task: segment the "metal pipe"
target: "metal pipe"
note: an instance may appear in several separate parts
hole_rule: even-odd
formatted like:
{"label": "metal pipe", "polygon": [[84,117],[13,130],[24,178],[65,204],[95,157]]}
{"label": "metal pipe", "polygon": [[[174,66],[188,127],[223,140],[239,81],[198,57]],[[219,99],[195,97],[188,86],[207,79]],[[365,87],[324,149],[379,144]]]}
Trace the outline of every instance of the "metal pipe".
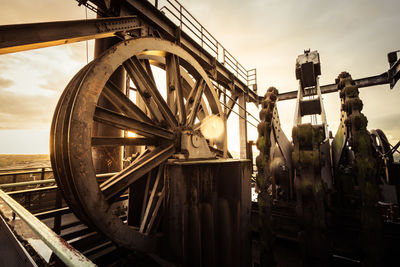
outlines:
{"label": "metal pipe", "polygon": [[3,190],[0,189],[0,197],[38,236],[67,266],[97,266],[81,253],[70,245],[64,240],[57,235],[49,228],[43,223],[35,217],[28,211],[12,198],[6,194]]}
{"label": "metal pipe", "polygon": [[9,188],[23,186],[36,185],[50,183],[54,183],[55,181],[55,179],[46,179],[44,180],[40,180],[30,181],[14,183],[0,184],[0,188],[2,189],[5,188]]}
{"label": "metal pipe", "polygon": [[[360,88],[373,86],[387,84],[391,82],[388,78],[388,74],[386,72],[379,75],[363,78],[354,80],[356,86]],[[321,94],[331,93],[333,92],[337,92],[338,90],[337,84],[330,84],[326,85],[320,86]],[[297,97],[297,90],[295,91],[287,92],[278,94],[278,100],[281,101],[285,100],[294,99]]]}
{"label": "metal pipe", "polygon": [[[47,179],[43,180],[27,181],[24,182],[14,183],[0,184],[0,189],[18,187],[34,185],[38,185],[43,184],[52,183],[56,182],[55,179]],[[106,173],[98,174],[95,176],[98,178],[108,178],[118,173],[119,172],[114,172],[110,173]]]}
{"label": "metal pipe", "polygon": [[45,169],[51,169],[51,166],[48,166],[44,167],[36,167],[24,168],[8,169],[1,169],[0,171],[5,171],[9,172],[16,171],[23,171],[32,170],[36,170],[44,168]]}
{"label": "metal pipe", "polygon": [[[35,188],[30,189],[22,190],[7,192],[7,193],[9,196],[24,195],[28,197],[29,197],[34,193],[42,193],[48,191],[52,191],[57,189],[57,186],[49,186],[45,187]],[[29,202],[28,200],[27,202]]]}
{"label": "metal pipe", "polygon": [[[12,172],[0,173],[0,176],[5,176],[16,175],[33,174],[38,174],[43,172],[44,171],[39,170],[37,171],[23,171],[19,172],[19,171]],[[44,173],[49,173],[53,171],[51,170],[47,170],[46,172],[45,170]]]}

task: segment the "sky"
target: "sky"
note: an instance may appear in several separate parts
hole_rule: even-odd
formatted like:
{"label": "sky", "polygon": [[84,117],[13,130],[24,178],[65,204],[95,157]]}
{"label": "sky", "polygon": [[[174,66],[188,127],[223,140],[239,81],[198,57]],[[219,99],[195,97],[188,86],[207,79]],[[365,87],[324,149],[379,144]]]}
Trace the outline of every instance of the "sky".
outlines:
{"label": "sky", "polygon": [[[246,1],[234,0],[181,0],[181,2],[218,40],[247,69],[257,68],[258,92],[262,96],[268,87],[274,86],[281,92],[297,90],[298,86],[294,73],[295,59],[306,49],[319,50],[321,60],[320,85],[333,83],[340,72],[347,71],[356,79],[380,74],[388,70],[387,53],[400,49],[400,17],[397,13],[400,9],[400,0],[354,0],[350,1],[306,0],[250,0]],[[49,130],[53,112],[58,99],[69,80],[87,63],[86,42],[35,50],[0,56],[0,154],[48,154]],[[34,1],[16,0],[2,0],[2,7],[0,11],[0,25],[81,19],[86,19],[85,7],[77,7],[77,2],[73,0],[38,0]],[[398,83],[391,91],[388,85],[360,89],[360,97],[364,104],[364,113],[369,120],[368,129],[383,129],[392,145],[400,139],[400,111],[398,107],[400,98],[400,87]],[[335,134],[339,123],[340,103],[338,93],[323,95],[329,129]],[[295,100],[277,103],[283,129],[289,138],[293,124]],[[236,115],[232,113],[229,123],[228,142],[230,150],[238,152],[238,120]],[[248,140],[257,140],[257,130],[248,124]],[[258,109],[252,104],[248,104],[249,111],[258,118]],[[90,61],[93,54],[93,41],[88,43],[88,56]],[[93,12],[87,11],[88,17],[94,18]]]}

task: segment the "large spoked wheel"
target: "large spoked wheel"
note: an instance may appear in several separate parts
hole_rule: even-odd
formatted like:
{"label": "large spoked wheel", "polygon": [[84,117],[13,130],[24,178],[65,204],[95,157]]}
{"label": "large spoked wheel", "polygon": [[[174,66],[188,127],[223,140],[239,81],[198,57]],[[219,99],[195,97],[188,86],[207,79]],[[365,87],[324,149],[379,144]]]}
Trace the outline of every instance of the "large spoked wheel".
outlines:
{"label": "large spoked wheel", "polygon": [[[207,157],[212,140],[208,140],[197,130],[202,121],[210,115],[222,116],[222,110],[212,84],[204,70],[192,56],[176,44],[161,39],[148,37],[128,40],[114,46],[81,70],[69,83],[59,101],[53,119],[51,130],[51,160],[56,180],[69,206],[80,219],[99,230],[119,245],[132,249],[143,251],[153,251],[156,243],[155,235],[161,212],[164,193],[164,162],[175,155],[187,155],[189,149],[194,156]],[[100,175],[96,173],[93,162],[93,147],[100,146],[130,147],[137,152],[130,162],[122,169],[112,175]],[[134,85],[144,107],[140,107],[109,79],[120,66],[124,68]],[[125,132],[119,136],[93,136],[95,123],[107,125]],[[165,73],[165,89],[156,80],[153,71],[156,67]],[[112,105],[112,109],[100,106],[99,97],[105,97]],[[133,138],[126,135],[127,131],[134,132]]]}

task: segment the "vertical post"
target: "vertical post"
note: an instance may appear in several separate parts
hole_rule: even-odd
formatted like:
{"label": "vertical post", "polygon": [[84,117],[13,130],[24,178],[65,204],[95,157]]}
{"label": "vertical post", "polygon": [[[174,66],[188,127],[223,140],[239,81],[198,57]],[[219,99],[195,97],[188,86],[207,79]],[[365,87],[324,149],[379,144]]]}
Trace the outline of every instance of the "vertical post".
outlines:
{"label": "vertical post", "polygon": [[227,102],[226,93],[226,88],[224,87],[223,99],[224,107],[224,136],[223,153],[223,158],[227,158],[228,156],[228,152],[227,154],[228,149],[227,134],[227,124],[228,116],[227,118],[228,111],[226,103]]}
{"label": "vertical post", "polygon": [[[15,174],[13,174],[13,180],[12,178],[14,185],[16,183],[17,179],[17,175]],[[11,191],[15,191],[16,189],[16,187],[12,187],[11,190]]]}
{"label": "vertical post", "polygon": [[[253,165],[253,151],[252,151],[254,143],[252,142],[254,141],[248,141],[247,146],[247,155],[248,159],[250,159],[252,163],[252,167]],[[253,172],[253,166],[252,168],[252,174]]]}
{"label": "vertical post", "polygon": [[[103,173],[119,171],[122,169],[122,163],[123,151],[122,147],[102,146],[94,147],[93,158],[94,167],[97,173]],[[93,132],[95,136],[114,136],[123,137],[123,131],[110,126],[95,122]],[[94,56],[95,58],[101,55],[107,49],[120,41],[120,39],[114,37],[112,38],[96,39],[95,42]],[[125,92],[125,70],[120,66],[112,75],[110,79],[121,91]],[[113,110],[114,108],[112,104],[104,97],[101,95],[98,101],[100,106]]]}
{"label": "vertical post", "polygon": [[41,171],[41,180],[44,180],[45,176],[45,168],[42,168]]}
{"label": "vertical post", "polygon": [[[44,180],[45,174],[45,168],[43,168],[45,167],[41,168],[41,178],[39,179]],[[43,200],[42,194],[39,194],[39,206],[41,209],[42,202],[42,198]],[[43,184],[40,184],[39,187],[43,187]]]}
{"label": "vertical post", "polygon": [[246,105],[245,92],[241,93],[240,94],[238,99],[239,103],[239,126],[240,146],[240,159],[246,159],[248,158],[247,147],[247,119],[246,114],[247,116],[246,109]]}
{"label": "vertical post", "polygon": [[[60,234],[61,232],[61,214],[57,212],[55,215],[54,219],[53,230],[56,234]],[[55,206],[56,210],[59,210],[62,206],[62,200],[61,193],[59,188],[57,188],[56,193],[56,201]]]}
{"label": "vertical post", "polygon": [[216,57],[217,61],[220,61],[219,54],[219,44],[220,43],[216,42]]}

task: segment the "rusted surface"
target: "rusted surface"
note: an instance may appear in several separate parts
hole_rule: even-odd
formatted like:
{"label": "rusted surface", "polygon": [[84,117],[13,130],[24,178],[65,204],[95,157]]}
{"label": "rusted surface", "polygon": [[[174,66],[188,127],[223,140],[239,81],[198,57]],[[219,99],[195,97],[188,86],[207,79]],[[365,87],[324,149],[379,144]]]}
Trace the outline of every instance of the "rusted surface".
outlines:
{"label": "rusted surface", "polygon": [[[24,221],[29,227],[28,233],[35,233],[59,258],[68,266],[96,266],[82,254],[67,243],[63,240],[57,235],[53,232],[44,224],[31,214],[19,204],[0,189],[0,196],[5,203],[18,215],[20,219]],[[24,239],[28,238],[24,235]]]}
{"label": "rusted surface", "polygon": [[164,215],[163,222],[165,229],[166,238],[163,244],[163,255],[176,264],[186,266],[251,266],[250,213],[251,204],[250,191],[251,161],[230,161],[232,162],[216,161],[212,162],[208,161],[181,164],[173,162],[168,163],[166,170],[166,211]]}
{"label": "rusted surface", "polygon": [[[194,116],[203,121],[206,109],[217,116],[222,116],[222,111],[214,88],[206,73],[190,54],[175,44],[161,39],[149,37],[127,40],[110,48],[86,67],[72,79],[60,100],[54,116],[52,130],[52,152],[51,156],[56,178],[67,202],[78,217],[104,234],[119,245],[136,250],[151,252],[156,250],[156,235],[158,223],[158,214],[162,214],[162,187],[158,187],[153,201],[144,201],[143,208],[149,207],[148,216],[141,216],[139,226],[141,230],[131,227],[119,218],[120,212],[130,208],[126,203],[118,201],[120,195],[154,170],[154,174],[161,171],[158,167],[175,153],[177,157],[186,157],[192,155],[187,149],[196,150],[196,146],[182,147],[182,137],[183,130],[194,136]],[[110,131],[98,131],[100,126],[114,128],[111,135],[118,138],[108,137],[117,142],[111,149],[121,149],[121,137],[119,137],[119,129],[130,130],[150,140],[157,138],[156,146],[145,147],[146,142],[136,144],[138,154],[129,160],[123,170],[114,169],[118,172],[99,186],[95,173],[109,170],[102,167],[113,167],[114,156],[98,157],[98,153],[91,153],[93,142],[109,136]],[[178,59],[175,63],[183,64],[184,68],[179,65],[173,68],[165,68],[167,74],[188,82],[182,84],[185,88],[174,96],[175,102],[164,100],[152,77],[152,70],[145,65],[165,66],[165,55],[173,55]],[[126,70],[136,87],[138,94],[147,108],[142,111],[123,94],[116,92],[118,87],[110,78],[121,65]],[[172,106],[189,100],[191,94],[197,99],[184,113],[182,107],[175,110]],[[180,113],[191,118],[190,120],[171,120]],[[109,104],[102,100],[104,86],[108,86],[106,93]],[[205,86],[199,92],[195,84],[202,80]],[[203,140],[204,148],[208,150],[207,142]],[[216,157],[210,151],[207,157]],[[205,139],[199,132],[196,137]],[[152,195],[142,194],[147,198]],[[111,166],[106,164],[111,160]],[[136,206],[130,202],[132,208]]]}

